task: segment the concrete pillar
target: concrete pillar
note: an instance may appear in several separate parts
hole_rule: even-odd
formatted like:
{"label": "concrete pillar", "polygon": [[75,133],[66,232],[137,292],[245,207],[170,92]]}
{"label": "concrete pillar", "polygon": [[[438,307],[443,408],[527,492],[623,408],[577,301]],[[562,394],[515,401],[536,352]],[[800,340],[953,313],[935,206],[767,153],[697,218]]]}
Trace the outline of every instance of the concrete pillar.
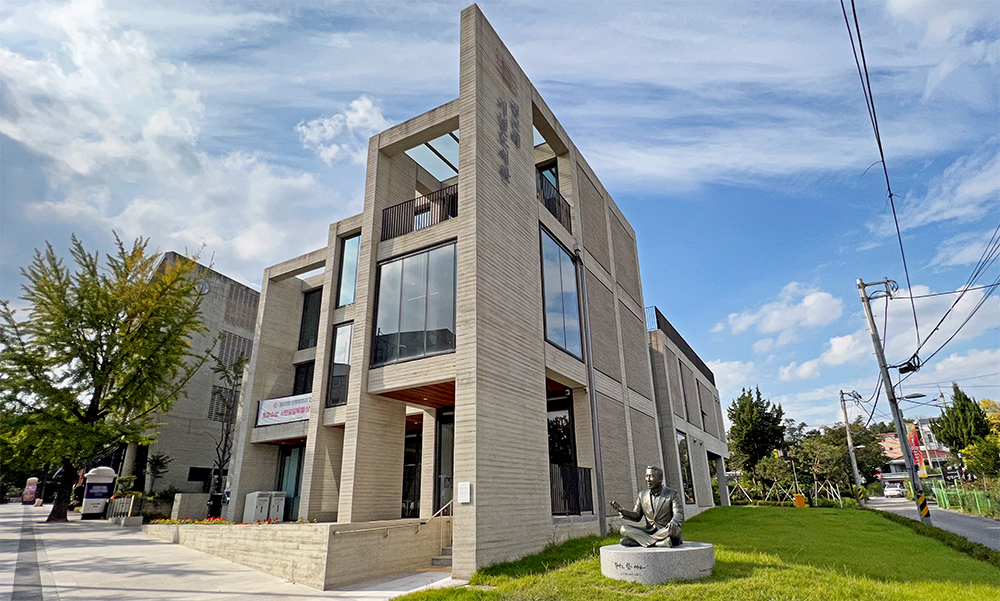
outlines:
{"label": "concrete pillar", "polygon": [[134,471],[137,448],[137,443],[133,442],[129,442],[127,446],[121,467],[119,477],[128,477],[134,475]]}
{"label": "concrete pillar", "polygon": [[338,514],[336,519],[339,523],[400,519],[401,509],[403,463],[405,435],[406,406],[401,402],[363,393],[357,405],[348,404],[348,413],[345,426]]}
{"label": "concrete pillar", "polygon": [[423,519],[431,518],[435,510],[434,503],[436,452],[436,410],[432,409],[423,410],[422,438],[421,444],[420,505],[419,516]]}
{"label": "concrete pillar", "polygon": [[726,472],[725,459],[720,456],[714,459],[716,468],[716,472],[718,479],[718,483],[720,498],[721,506],[730,506],[730,499],[727,479],[726,478]]}

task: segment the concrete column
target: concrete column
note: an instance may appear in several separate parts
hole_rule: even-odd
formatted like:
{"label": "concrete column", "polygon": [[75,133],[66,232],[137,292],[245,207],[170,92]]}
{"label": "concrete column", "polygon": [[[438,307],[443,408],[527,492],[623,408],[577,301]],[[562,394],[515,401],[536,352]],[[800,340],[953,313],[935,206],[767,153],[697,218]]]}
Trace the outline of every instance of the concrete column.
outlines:
{"label": "concrete column", "polygon": [[362,392],[358,405],[348,404],[348,413],[345,427],[339,505],[337,519],[339,523],[400,519],[401,512],[403,457],[404,453],[406,408],[405,404]]}
{"label": "concrete column", "polygon": [[715,458],[716,474],[717,472],[719,490],[721,506],[730,506],[730,500],[728,487],[728,483],[726,477],[726,471],[725,460],[722,456]]}
{"label": "concrete column", "polygon": [[435,468],[436,450],[436,411],[432,409],[423,410],[423,418],[421,448],[420,507],[419,514],[422,519],[430,518],[434,512]]}
{"label": "concrete column", "polygon": [[134,475],[134,467],[137,450],[137,443],[133,442],[128,442],[120,471],[120,477],[128,477]]}

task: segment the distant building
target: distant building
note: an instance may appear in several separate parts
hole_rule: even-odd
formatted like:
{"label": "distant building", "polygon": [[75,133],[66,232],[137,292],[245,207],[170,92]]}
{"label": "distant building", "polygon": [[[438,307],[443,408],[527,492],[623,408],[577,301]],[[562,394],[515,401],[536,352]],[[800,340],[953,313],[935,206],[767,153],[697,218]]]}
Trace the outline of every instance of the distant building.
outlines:
{"label": "distant building", "polygon": [[[181,395],[166,413],[156,415],[156,441],[147,447],[131,445],[125,452],[120,473],[127,474],[131,464],[137,477],[136,488],[150,492],[151,481],[146,470],[148,458],[154,454],[164,454],[171,459],[166,474],[155,481],[155,492],[171,489],[181,492],[209,492],[216,456],[216,441],[220,436],[223,411],[219,377],[211,370],[215,362],[210,359],[190,379]],[[251,358],[259,296],[258,292],[216,271],[199,264],[196,269],[201,299],[202,321],[209,330],[206,334],[193,336],[191,352],[203,353],[220,334],[224,335],[212,352],[230,366],[242,354]],[[163,254],[162,261],[167,262],[188,259],[170,250]]]}

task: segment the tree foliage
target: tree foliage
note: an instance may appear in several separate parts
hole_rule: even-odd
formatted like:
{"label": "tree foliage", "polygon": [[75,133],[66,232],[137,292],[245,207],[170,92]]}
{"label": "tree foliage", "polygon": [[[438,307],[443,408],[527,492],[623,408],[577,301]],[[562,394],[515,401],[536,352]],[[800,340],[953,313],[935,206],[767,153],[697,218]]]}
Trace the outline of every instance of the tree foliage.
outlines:
{"label": "tree foliage", "polygon": [[100,253],[88,253],[74,235],[70,250],[75,265],[71,271],[48,243],[21,272],[26,281],[21,299],[28,304],[27,317],[20,321],[6,301],[0,301],[0,414],[5,438],[34,462],[61,465],[63,474],[50,519],[63,521],[77,468],[122,442],[144,442],[153,412],[166,412],[188,380],[208,356],[192,354],[189,337],[208,331],[200,322],[200,299],[193,274],[198,264],[185,259],[160,262],[160,254],[147,252],[148,240],[138,239],[129,248],[116,236],[117,252],[105,256],[102,266]]}
{"label": "tree foliage", "polygon": [[932,430],[939,441],[951,449],[957,451],[965,448],[979,441],[990,433],[990,425],[985,412],[974,400],[963,392],[957,384],[953,382],[952,405],[945,409],[941,417],[931,425]]}
{"label": "tree foliage", "polygon": [[780,404],[773,405],[762,397],[758,386],[753,392],[743,389],[740,395],[726,411],[732,425],[728,434],[732,451],[743,470],[749,470],[756,478],[756,465],[773,451],[783,445],[785,429],[783,422],[783,411]]}
{"label": "tree foliage", "polygon": [[968,470],[979,478],[1000,476],[1000,432],[994,432],[961,450],[962,458]]}

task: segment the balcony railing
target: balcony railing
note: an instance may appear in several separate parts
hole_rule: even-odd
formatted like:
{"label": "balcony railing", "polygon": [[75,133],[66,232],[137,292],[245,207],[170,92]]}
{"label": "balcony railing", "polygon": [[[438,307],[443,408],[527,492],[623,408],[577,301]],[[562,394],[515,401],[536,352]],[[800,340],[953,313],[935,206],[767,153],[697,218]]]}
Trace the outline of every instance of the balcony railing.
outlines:
{"label": "balcony railing", "polygon": [[384,209],[382,219],[381,241],[385,241],[441,222],[458,216],[457,184]]}
{"label": "balcony railing", "polygon": [[567,465],[550,464],[550,482],[552,515],[579,515],[584,512],[593,512],[593,498],[591,480],[591,469],[587,468]]}
{"label": "balcony railing", "polygon": [[539,200],[558,221],[572,234],[572,222],[571,207],[561,195],[557,188],[545,177],[540,172],[537,176],[537,196]]}

